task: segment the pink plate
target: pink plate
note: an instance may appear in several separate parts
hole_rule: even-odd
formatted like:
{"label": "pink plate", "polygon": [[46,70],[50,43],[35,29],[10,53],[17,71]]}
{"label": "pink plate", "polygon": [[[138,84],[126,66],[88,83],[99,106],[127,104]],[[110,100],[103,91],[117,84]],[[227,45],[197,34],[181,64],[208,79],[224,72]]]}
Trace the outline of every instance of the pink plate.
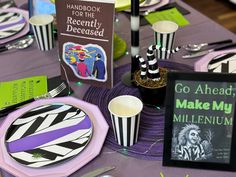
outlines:
{"label": "pink plate", "polygon": [[[61,177],[68,176],[76,171],[89,162],[99,154],[103,145],[105,139],[108,131],[108,125],[98,107],[97,106],[75,98],[71,97],[65,97],[61,98],[57,98],[44,100],[39,100],[32,103],[8,115],[2,124],[0,128],[0,147],[1,145],[0,152],[0,168],[1,168],[16,176],[22,177],[29,176],[46,177],[44,176],[51,177]],[[93,125],[93,134],[90,141],[82,152],[73,158],[66,161],[62,163],[59,163],[56,165],[40,168],[32,168],[21,164],[16,161],[8,154],[5,142],[6,137],[6,133],[8,129],[14,121],[27,112],[33,109],[45,105],[52,104],[54,103],[62,103],[74,106],[84,111],[89,117]]]}

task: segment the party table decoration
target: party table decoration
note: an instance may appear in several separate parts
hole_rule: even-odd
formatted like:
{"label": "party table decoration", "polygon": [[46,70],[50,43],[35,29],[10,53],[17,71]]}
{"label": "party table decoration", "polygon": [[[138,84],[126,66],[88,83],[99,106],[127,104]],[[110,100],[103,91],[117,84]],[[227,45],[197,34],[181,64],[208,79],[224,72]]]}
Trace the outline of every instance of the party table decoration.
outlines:
{"label": "party table decoration", "polygon": [[58,31],[59,53],[59,57],[63,71],[66,70],[69,80],[73,82],[81,81],[88,84],[104,87],[111,88],[113,84],[113,35],[114,9],[114,0],[95,1],[91,2],[90,0],[86,1],[60,0],[56,2],[56,9],[57,25]]}
{"label": "party table decoration", "polygon": [[236,75],[232,75],[219,73],[203,73],[197,72],[193,73],[179,72],[168,72],[166,103],[165,126],[163,161],[163,165],[168,166],[173,166],[211,169],[236,171],[236,161],[235,157],[236,139],[234,132],[235,126],[235,117]]}
{"label": "party table decoration", "polygon": [[141,69],[135,73],[134,78],[135,81],[139,89],[144,103],[152,105],[159,105],[163,104],[165,97],[166,82],[167,72],[168,72],[166,68],[159,67],[158,65],[158,61],[155,56],[154,53],[155,50],[165,51],[168,53],[173,53],[177,52],[181,48],[177,47],[177,48],[170,51],[171,50],[165,50],[165,48],[161,48],[161,46],[157,45],[150,45],[147,51],[147,61],[143,60],[145,59],[138,55],[136,57],[140,62],[140,67]]}
{"label": "party table decoration", "polygon": [[108,126],[103,116],[97,106],[91,104],[71,97],[67,97],[65,98],[59,98],[36,101],[10,114],[5,120],[1,126],[0,139],[1,144],[0,157],[0,167],[16,176],[38,176],[57,177],[68,176],[86,164],[99,154],[106,136],[108,130]]}

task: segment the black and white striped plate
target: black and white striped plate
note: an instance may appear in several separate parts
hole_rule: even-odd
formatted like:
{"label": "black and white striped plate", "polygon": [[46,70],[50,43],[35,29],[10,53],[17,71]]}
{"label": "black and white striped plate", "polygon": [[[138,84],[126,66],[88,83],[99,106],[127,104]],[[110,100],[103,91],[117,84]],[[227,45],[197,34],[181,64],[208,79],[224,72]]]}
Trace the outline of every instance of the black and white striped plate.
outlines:
{"label": "black and white striped plate", "polygon": [[27,22],[22,14],[14,12],[1,12],[0,15],[0,39],[6,38],[16,34],[22,30],[25,26]]}
{"label": "black and white striped plate", "polygon": [[79,108],[63,103],[52,103],[35,108],[25,113],[14,121],[9,128],[6,134],[5,141],[6,147],[9,155],[19,163],[33,168],[37,168],[54,165],[67,161],[71,158],[77,156],[88,144],[92,136],[93,128],[92,122],[87,114]]}
{"label": "black and white striped plate", "polygon": [[208,70],[208,72],[221,73],[236,73],[236,53],[234,52],[231,52],[222,54],[216,56],[212,59],[210,61],[207,68]]}
{"label": "black and white striped plate", "polygon": [[161,0],[145,0],[144,2],[140,3],[140,8],[145,7],[147,7],[155,5],[161,2]]}

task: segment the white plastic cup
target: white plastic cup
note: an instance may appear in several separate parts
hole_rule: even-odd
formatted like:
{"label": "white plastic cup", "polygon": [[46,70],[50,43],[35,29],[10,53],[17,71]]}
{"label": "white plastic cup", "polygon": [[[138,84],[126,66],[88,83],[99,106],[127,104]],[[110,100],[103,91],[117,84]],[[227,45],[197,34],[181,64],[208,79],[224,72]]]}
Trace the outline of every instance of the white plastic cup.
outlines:
{"label": "white plastic cup", "polygon": [[41,51],[47,51],[52,49],[53,47],[54,49],[54,44],[53,27],[53,23],[54,17],[51,15],[45,14],[41,14],[43,15],[37,15],[33,16],[29,19],[29,23],[31,24],[36,40],[39,48]]}
{"label": "white plastic cup", "polygon": [[138,98],[134,96],[128,95],[123,95],[114,98],[109,102],[108,107],[111,116],[114,134],[116,140],[119,145],[125,146],[125,147],[134,145],[137,142],[138,138],[139,127],[140,119],[140,114],[143,108],[143,104],[141,100]]}
{"label": "white plastic cup", "polygon": [[160,47],[166,49],[164,50],[157,50],[157,58],[165,60],[170,58],[171,54],[171,53],[166,51],[171,51],[173,48],[175,37],[176,31],[178,30],[178,26],[175,22],[171,21],[163,20],[164,21],[159,21],[153,24],[152,28],[154,31],[154,40],[155,44],[160,45],[162,46]]}

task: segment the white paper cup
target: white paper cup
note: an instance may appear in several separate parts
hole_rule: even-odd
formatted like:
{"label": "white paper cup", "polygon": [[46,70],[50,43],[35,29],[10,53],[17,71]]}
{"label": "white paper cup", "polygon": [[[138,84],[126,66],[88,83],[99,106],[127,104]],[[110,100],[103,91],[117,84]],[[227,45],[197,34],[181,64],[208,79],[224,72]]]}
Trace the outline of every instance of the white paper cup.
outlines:
{"label": "white paper cup", "polygon": [[108,107],[111,116],[113,128],[115,136],[115,138],[119,145],[126,146],[131,146],[137,142],[139,129],[140,117],[141,110],[143,109],[143,104],[141,100],[134,96],[128,95],[123,95],[114,98],[109,102]]}
{"label": "white paper cup", "polygon": [[154,31],[154,40],[155,44],[160,45],[161,45],[161,47],[166,49],[166,51],[161,51],[157,51],[157,58],[160,59],[165,59],[163,60],[169,59],[171,54],[167,52],[167,50],[172,50],[173,48],[175,36],[176,32],[178,28],[178,26],[175,22],[171,21],[159,21],[155,23],[154,23],[152,27],[152,28]]}
{"label": "white paper cup", "polygon": [[38,15],[34,16],[29,19],[29,23],[31,24],[38,46],[41,51],[46,51],[51,50],[54,46],[53,26],[53,21],[54,19],[52,15],[44,14],[40,15]]}

